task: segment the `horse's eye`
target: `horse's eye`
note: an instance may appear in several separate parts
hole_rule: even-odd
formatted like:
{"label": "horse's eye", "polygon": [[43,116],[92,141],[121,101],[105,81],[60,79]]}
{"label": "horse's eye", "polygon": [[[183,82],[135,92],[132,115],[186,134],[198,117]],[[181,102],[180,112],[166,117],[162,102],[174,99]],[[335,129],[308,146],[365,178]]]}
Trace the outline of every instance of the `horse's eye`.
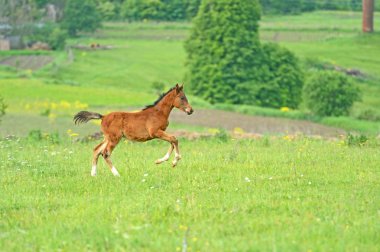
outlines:
{"label": "horse's eye", "polygon": [[182,100],[185,100],[185,97],[183,96],[179,98]]}

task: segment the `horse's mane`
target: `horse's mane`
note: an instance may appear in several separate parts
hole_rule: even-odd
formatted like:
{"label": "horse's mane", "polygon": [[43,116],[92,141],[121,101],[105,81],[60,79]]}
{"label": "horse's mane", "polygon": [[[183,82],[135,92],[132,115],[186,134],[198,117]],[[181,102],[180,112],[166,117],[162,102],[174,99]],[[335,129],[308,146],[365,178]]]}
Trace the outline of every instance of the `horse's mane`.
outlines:
{"label": "horse's mane", "polygon": [[142,110],[145,110],[149,108],[154,107],[158,103],[170,92],[177,87],[175,86],[171,88],[166,92],[161,94],[158,98],[153,104],[145,106]]}

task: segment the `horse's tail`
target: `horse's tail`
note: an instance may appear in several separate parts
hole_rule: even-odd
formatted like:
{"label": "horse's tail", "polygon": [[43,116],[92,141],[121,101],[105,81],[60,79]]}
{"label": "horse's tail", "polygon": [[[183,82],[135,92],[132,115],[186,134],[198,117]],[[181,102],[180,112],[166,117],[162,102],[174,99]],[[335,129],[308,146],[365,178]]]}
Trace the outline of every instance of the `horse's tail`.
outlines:
{"label": "horse's tail", "polygon": [[83,123],[87,123],[89,120],[96,119],[102,119],[103,117],[104,116],[98,113],[91,112],[85,111],[80,111],[75,115],[73,119],[75,124]]}

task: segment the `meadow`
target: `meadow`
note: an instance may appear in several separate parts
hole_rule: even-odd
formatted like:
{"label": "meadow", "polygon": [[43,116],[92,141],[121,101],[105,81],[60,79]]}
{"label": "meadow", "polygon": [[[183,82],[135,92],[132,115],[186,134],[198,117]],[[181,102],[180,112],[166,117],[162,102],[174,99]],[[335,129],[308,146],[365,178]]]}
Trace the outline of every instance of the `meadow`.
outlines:
{"label": "meadow", "polygon": [[380,154],[379,143],[370,141],[363,145],[349,146],[345,139],[325,140],[291,136],[277,137],[267,137],[254,140],[241,140],[218,137],[191,141],[181,138],[180,145],[183,158],[174,170],[168,162],[156,167],[153,161],[164,154],[167,149],[167,143],[154,141],[143,144],[127,142],[119,145],[113,155],[113,160],[122,177],[114,177],[101,159],[97,177],[90,177],[91,148],[98,142],[80,143],[65,138],[58,141],[54,138],[40,139],[32,138],[24,139],[12,138],[0,140],[0,189],[2,193],[0,200],[0,246],[3,251],[215,251],[377,251],[380,243],[379,201],[379,172]]}
{"label": "meadow", "polygon": [[[55,61],[38,70],[22,69],[0,66],[0,93],[8,104],[7,113],[0,123],[0,251],[359,251],[379,251],[380,239],[380,192],[379,179],[380,155],[379,122],[360,120],[354,117],[367,110],[380,114],[380,64],[380,34],[360,35],[360,14],[348,12],[316,12],[294,16],[265,16],[261,22],[260,35],[265,42],[277,42],[295,52],[307,69],[309,62],[358,69],[366,76],[354,80],[363,92],[363,100],[355,104],[350,117],[336,117],[316,118],[301,110],[286,110],[222,104],[210,104],[200,98],[187,95],[196,112],[200,109],[216,109],[254,115],[310,120],[362,133],[342,135],[328,138],[293,135],[285,132],[248,139],[231,138],[224,130],[170,122],[169,131],[210,132],[216,135],[193,140],[180,137],[181,160],[176,168],[171,168],[170,162],[156,166],[153,161],[166,154],[168,143],[154,140],[146,143],[122,142],[113,153],[112,160],[121,174],[119,178],[113,176],[104,162],[100,157],[97,177],[90,177],[92,150],[99,140],[89,140],[86,136],[99,131],[99,122],[93,121],[85,125],[73,126],[72,116],[81,109],[105,113],[115,110],[136,110],[156,100],[157,92],[152,86],[153,82],[163,82],[166,89],[178,82],[184,82],[186,57],[183,44],[191,28],[191,23],[144,22],[140,23],[107,22],[94,34],[84,34],[68,41],[70,45],[89,45],[93,43],[112,46],[110,50],[85,50],[73,49],[73,58],[69,60],[68,51],[32,53],[28,51],[0,52],[0,60],[13,55],[51,56]],[[375,19],[375,27],[380,27],[379,19]]]}

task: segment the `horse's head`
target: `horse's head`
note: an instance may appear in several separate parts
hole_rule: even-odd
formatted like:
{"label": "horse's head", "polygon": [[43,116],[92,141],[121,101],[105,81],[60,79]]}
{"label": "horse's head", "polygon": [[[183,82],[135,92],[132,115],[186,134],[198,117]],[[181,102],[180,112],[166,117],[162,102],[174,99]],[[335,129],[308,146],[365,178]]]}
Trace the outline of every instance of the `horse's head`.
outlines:
{"label": "horse's head", "polygon": [[173,103],[173,106],[185,112],[189,115],[191,115],[194,111],[189,103],[185,94],[183,90],[183,85],[179,86],[177,83],[175,89],[176,96]]}

